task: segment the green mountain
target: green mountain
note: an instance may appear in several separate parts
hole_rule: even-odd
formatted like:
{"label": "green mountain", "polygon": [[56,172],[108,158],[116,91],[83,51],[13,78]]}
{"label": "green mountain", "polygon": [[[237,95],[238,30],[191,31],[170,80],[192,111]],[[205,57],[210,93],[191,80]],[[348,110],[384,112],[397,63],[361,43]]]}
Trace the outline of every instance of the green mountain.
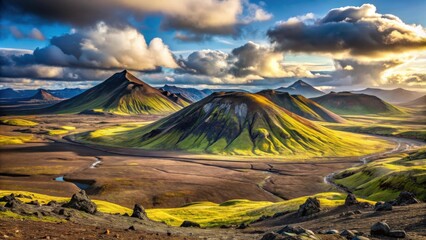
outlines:
{"label": "green mountain", "polygon": [[301,95],[291,95],[286,92],[280,92],[273,90],[266,90],[256,93],[267,98],[274,103],[298,115],[306,118],[312,120],[321,121],[341,123],[346,121],[336,114],[330,111],[313,101],[308,99]]}
{"label": "green mountain", "polygon": [[[381,149],[387,143],[371,141],[366,148],[360,147],[367,141],[358,135],[334,131],[316,124],[289,111],[275,104],[263,96],[256,94],[236,92],[219,92],[212,95],[152,124],[119,133],[113,137],[112,142],[108,139],[105,144],[156,150],[181,150],[198,153],[206,153],[230,155],[276,155],[280,154],[287,155],[310,156],[343,156],[364,154],[381,144]],[[94,142],[102,142],[102,136],[87,133],[83,139]],[[111,135],[106,137],[111,140]]]}
{"label": "green mountain", "polygon": [[335,113],[340,114],[395,114],[402,113],[404,112],[391,104],[386,102],[375,96],[364,94],[358,94],[347,92],[331,92],[323,96],[311,99],[319,104]]}
{"label": "green mountain", "polygon": [[120,114],[165,114],[177,111],[183,107],[171,100],[160,91],[143,82],[125,70],[123,72],[117,73],[112,76],[100,84],[70,99],[63,101],[41,111],[51,113],[77,113],[89,110],[93,110],[103,112],[108,112]]}

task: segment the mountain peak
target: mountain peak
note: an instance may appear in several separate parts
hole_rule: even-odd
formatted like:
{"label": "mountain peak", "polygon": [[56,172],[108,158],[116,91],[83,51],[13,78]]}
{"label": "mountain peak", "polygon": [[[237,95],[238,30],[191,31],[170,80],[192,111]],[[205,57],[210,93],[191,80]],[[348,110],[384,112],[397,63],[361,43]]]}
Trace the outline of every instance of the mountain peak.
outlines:
{"label": "mountain peak", "polygon": [[300,79],[298,80],[288,87],[296,87],[307,86],[311,86],[311,85],[307,83]]}

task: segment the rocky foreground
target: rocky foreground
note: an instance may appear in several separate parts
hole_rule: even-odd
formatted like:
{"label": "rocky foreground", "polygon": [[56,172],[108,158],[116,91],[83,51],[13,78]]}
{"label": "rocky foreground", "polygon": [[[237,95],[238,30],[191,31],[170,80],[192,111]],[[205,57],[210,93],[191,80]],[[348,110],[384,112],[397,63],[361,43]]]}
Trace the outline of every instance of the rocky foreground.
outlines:
{"label": "rocky foreground", "polygon": [[[305,203],[300,206],[298,212],[284,212],[278,213],[273,216],[263,216],[256,221],[249,224],[245,223],[238,226],[224,226],[214,229],[202,229],[196,222],[184,221],[180,228],[167,226],[167,225],[149,220],[142,205],[136,204],[131,215],[107,214],[99,212],[95,203],[91,201],[84,191],[73,195],[70,201],[66,203],[60,203],[52,201],[42,205],[36,200],[31,199],[31,196],[20,196],[12,194],[1,198],[0,210],[3,214],[0,224],[0,239],[7,239],[254,239],[271,240],[294,239],[347,239],[352,240],[375,239],[426,239],[426,203],[419,202],[412,193],[402,192],[396,200],[388,202],[377,202],[374,206],[366,202],[359,202],[354,194],[348,194],[344,205],[331,209],[321,207],[321,202],[315,198],[308,198]],[[29,198],[26,203],[18,199],[23,198]]]}

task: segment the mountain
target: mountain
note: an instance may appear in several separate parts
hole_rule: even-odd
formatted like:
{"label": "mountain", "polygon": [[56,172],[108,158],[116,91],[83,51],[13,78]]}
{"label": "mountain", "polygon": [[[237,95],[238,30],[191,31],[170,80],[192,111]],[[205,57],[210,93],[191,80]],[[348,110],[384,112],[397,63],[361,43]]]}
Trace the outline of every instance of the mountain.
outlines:
{"label": "mountain", "polygon": [[208,89],[200,90],[193,88],[183,88],[169,85],[165,85],[159,90],[162,90],[170,92],[176,94],[181,94],[182,96],[183,97],[187,99],[191,102],[196,102],[206,97],[212,93],[212,91]]}
{"label": "mountain", "polygon": [[311,120],[333,122],[337,122],[341,123],[346,121],[336,114],[330,111],[313,101],[308,99],[301,95],[291,95],[286,92],[280,92],[273,90],[264,90],[256,94],[262,95],[267,98],[274,103],[288,110],[301,116]]}
{"label": "mountain", "polygon": [[29,98],[25,99],[25,101],[59,101],[63,99],[54,96],[46,90],[44,89],[38,89],[36,94]]}
{"label": "mountain", "polygon": [[358,91],[351,91],[354,93],[361,93],[376,96],[385,101],[393,103],[402,103],[411,101],[424,95],[425,93],[414,91],[407,90],[402,88],[397,88],[392,90],[388,90],[375,88],[366,88],[366,89]]}
{"label": "mountain", "polygon": [[210,89],[211,92],[239,92],[250,93],[250,91],[241,89]]}
{"label": "mountain", "polygon": [[423,95],[423,96],[408,102],[403,103],[400,105],[409,107],[412,106],[426,106],[426,95]]}
{"label": "mountain", "polygon": [[63,99],[71,98],[80,94],[85,91],[85,89],[75,88],[67,88],[63,89],[53,90],[48,90],[48,92],[49,92],[53,95]]}
{"label": "mountain", "polygon": [[113,139],[119,139],[117,145],[157,150],[183,150],[191,152],[233,155],[294,155],[301,154],[305,156],[332,155],[353,154],[353,149],[357,151],[361,149],[357,139],[352,136],[342,136],[347,133],[337,132],[316,124],[291,112],[278,106],[261,95],[239,92],[231,93],[220,92],[212,95],[152,124],[124,132]]}
{"label": "mountain", "polygon": [[282,92],[287,92],[292,95],[302,95],[308,98],[320,96],[326,94],[307,83],[301,80],[298,80],[288,87],[281,87],[275,90]]}
{"label": "mountain", "polygon": [[15,99],[24,98],[28,98],[34,95],[37,91],[38,90],[15,90],[11,88],[7,88],[5,89],[1,89],[0,92],[0,99]]}
{"label": "mountain", "polygon": [[191,104],[192,102],[192,101],[183,96],[179,93],[172,93],[168,91],[161,90],[161,87],[160,89],[161,93],[165,96],[170,100],[175,103],[183,107],[185,107]]}
{"label": "mountain", "polygon": [[49,113],[78,113],[84,111],[91,110],[122,114],[162,114],[171,113],[181,109],[182,107],[170,100],[157,89],[150,86],[137,78],[125,70],[115,74],[100,84],[87,90],[84,92],[70,99],[61,102],[43,110]]}
{"label": "mountain", "polygon": [[332,92],[323,96],[311,99],[319,104],[324,107],[338,114],[382,114],[403,113],[401,110],[391,104],[386,102],[375,96],[364,94],[358,94],[347,92]]}

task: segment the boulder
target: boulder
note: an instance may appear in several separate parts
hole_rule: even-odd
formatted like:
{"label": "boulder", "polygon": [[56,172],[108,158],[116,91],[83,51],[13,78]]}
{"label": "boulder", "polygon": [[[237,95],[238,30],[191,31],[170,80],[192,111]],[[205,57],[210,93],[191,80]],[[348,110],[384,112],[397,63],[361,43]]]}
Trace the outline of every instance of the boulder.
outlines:
{"label": "boulder", "polygon": [[273,232],[269,232],[265,234],[264,234],[262,238],[260,239],[263,240],[280,240],[289,239],[277,233]]}
{"label": "boulder", "polygon": [[331,230],[327,230],[323,233],[326,234],[337,234],[340,232],[338,230],[334,229],[329,229]]}
{"label": "boulder", "polygon": [[374,224],[373,224],[370,230],[370,234],[374,236],[385,236],[389,234],[390,230],[390,228],[388,224],[384,222],[378,222]]}
{"label": "boulder", "polygon": [[298,235],[304,233],[308,232],[307,231],[307,230],[299,226],[295,226],[295,227],[288,225],[285,226],[281,229],[277,231],[278,234],[289,233],[293,233]]}
{"label": "boulder", "polygon": [[59,203],[56,202],[58,201],[52,200],[50,201],[45,205],[50,206],[55,206]]}
{"label": "boulder", "polygon": [[187,220],[186,220],[179,226],[182,227],[198,227],[199,229],[200,225],[198,223]]}
{"label": "boulder", "polygon": [[309,197],[305,202],[305,203],[299,206],[298,212],[298,216],[301,217],[305,216],[309,216],[313,214],[317,213],[321,211],[320,204],[320,202],[316,197],[314,198]]}
{"label": "boulder", "polygon": [[146,213],[143,207],[139,204],[135,204],[133,209],[133,213],[132,213],[131,217],[142,219],[146,219],[147,217],[146,218]]}
{"label": "boulder", "polygon": [[41,206],[39,202],[37,201],[39,200],[33,200],[28,203],[28,204],[37,206]]}
{"label": "boulder", "polygon": [[362,236],[356,236],[351,239],[352,240],[369,240],[369,238]]}
{"label": "boulder", "polygon": [[89,199],[85,191],[83,190],[82,190],[78,193],[74,194],[69,202],[63,205],[63,207],[71,208],[86,212],[92,214],[96,213],[97,209],[97,205]]}
{"label": "boulder", "polygon": [[351,239],[356,236],[356,234],[350,230],[345,230],[347,229],[343,230],[340,234],[340,236],[345,237],[347,239]]}
{"label": "boulder", "polygon": [[380,201],[375,204],[374,209],[376,211],[391,211],[392,209],[392,204],[388,202],[387,202]]}
{"label": "boulder", "polygon": [[9,202],[13,200],[17,200],[14,194],[12,192],[12,194],[4,196],[1,198],[0,197],[0,202]]}
{"label": "boulder", "polygon": [[391,230],[388,234],[389,237],[398,238],[405,238],[406,236],[406,232],[403,230]]}
{"label": "boulder", "polygon": [[8,201],[4,206],[4,207],[9,208],[15,208],[21,205],[23,203],[20,200],[16,199],[14,200]]}
{"label": "boulder", "polygon": [[420,202],[417,198],[416,200],[415,194],[410,192],[404,191],[399,194],[399,195],[395,200],[393,203],[393,205],[397,205],[397,206],[413,204],[420,203]]}
{"label": "boulder", "polygon": [[345,201],[345,206],[350,206],[355,205],[359,203],[356,197],[353,193],[349,193],[346,198]]}

